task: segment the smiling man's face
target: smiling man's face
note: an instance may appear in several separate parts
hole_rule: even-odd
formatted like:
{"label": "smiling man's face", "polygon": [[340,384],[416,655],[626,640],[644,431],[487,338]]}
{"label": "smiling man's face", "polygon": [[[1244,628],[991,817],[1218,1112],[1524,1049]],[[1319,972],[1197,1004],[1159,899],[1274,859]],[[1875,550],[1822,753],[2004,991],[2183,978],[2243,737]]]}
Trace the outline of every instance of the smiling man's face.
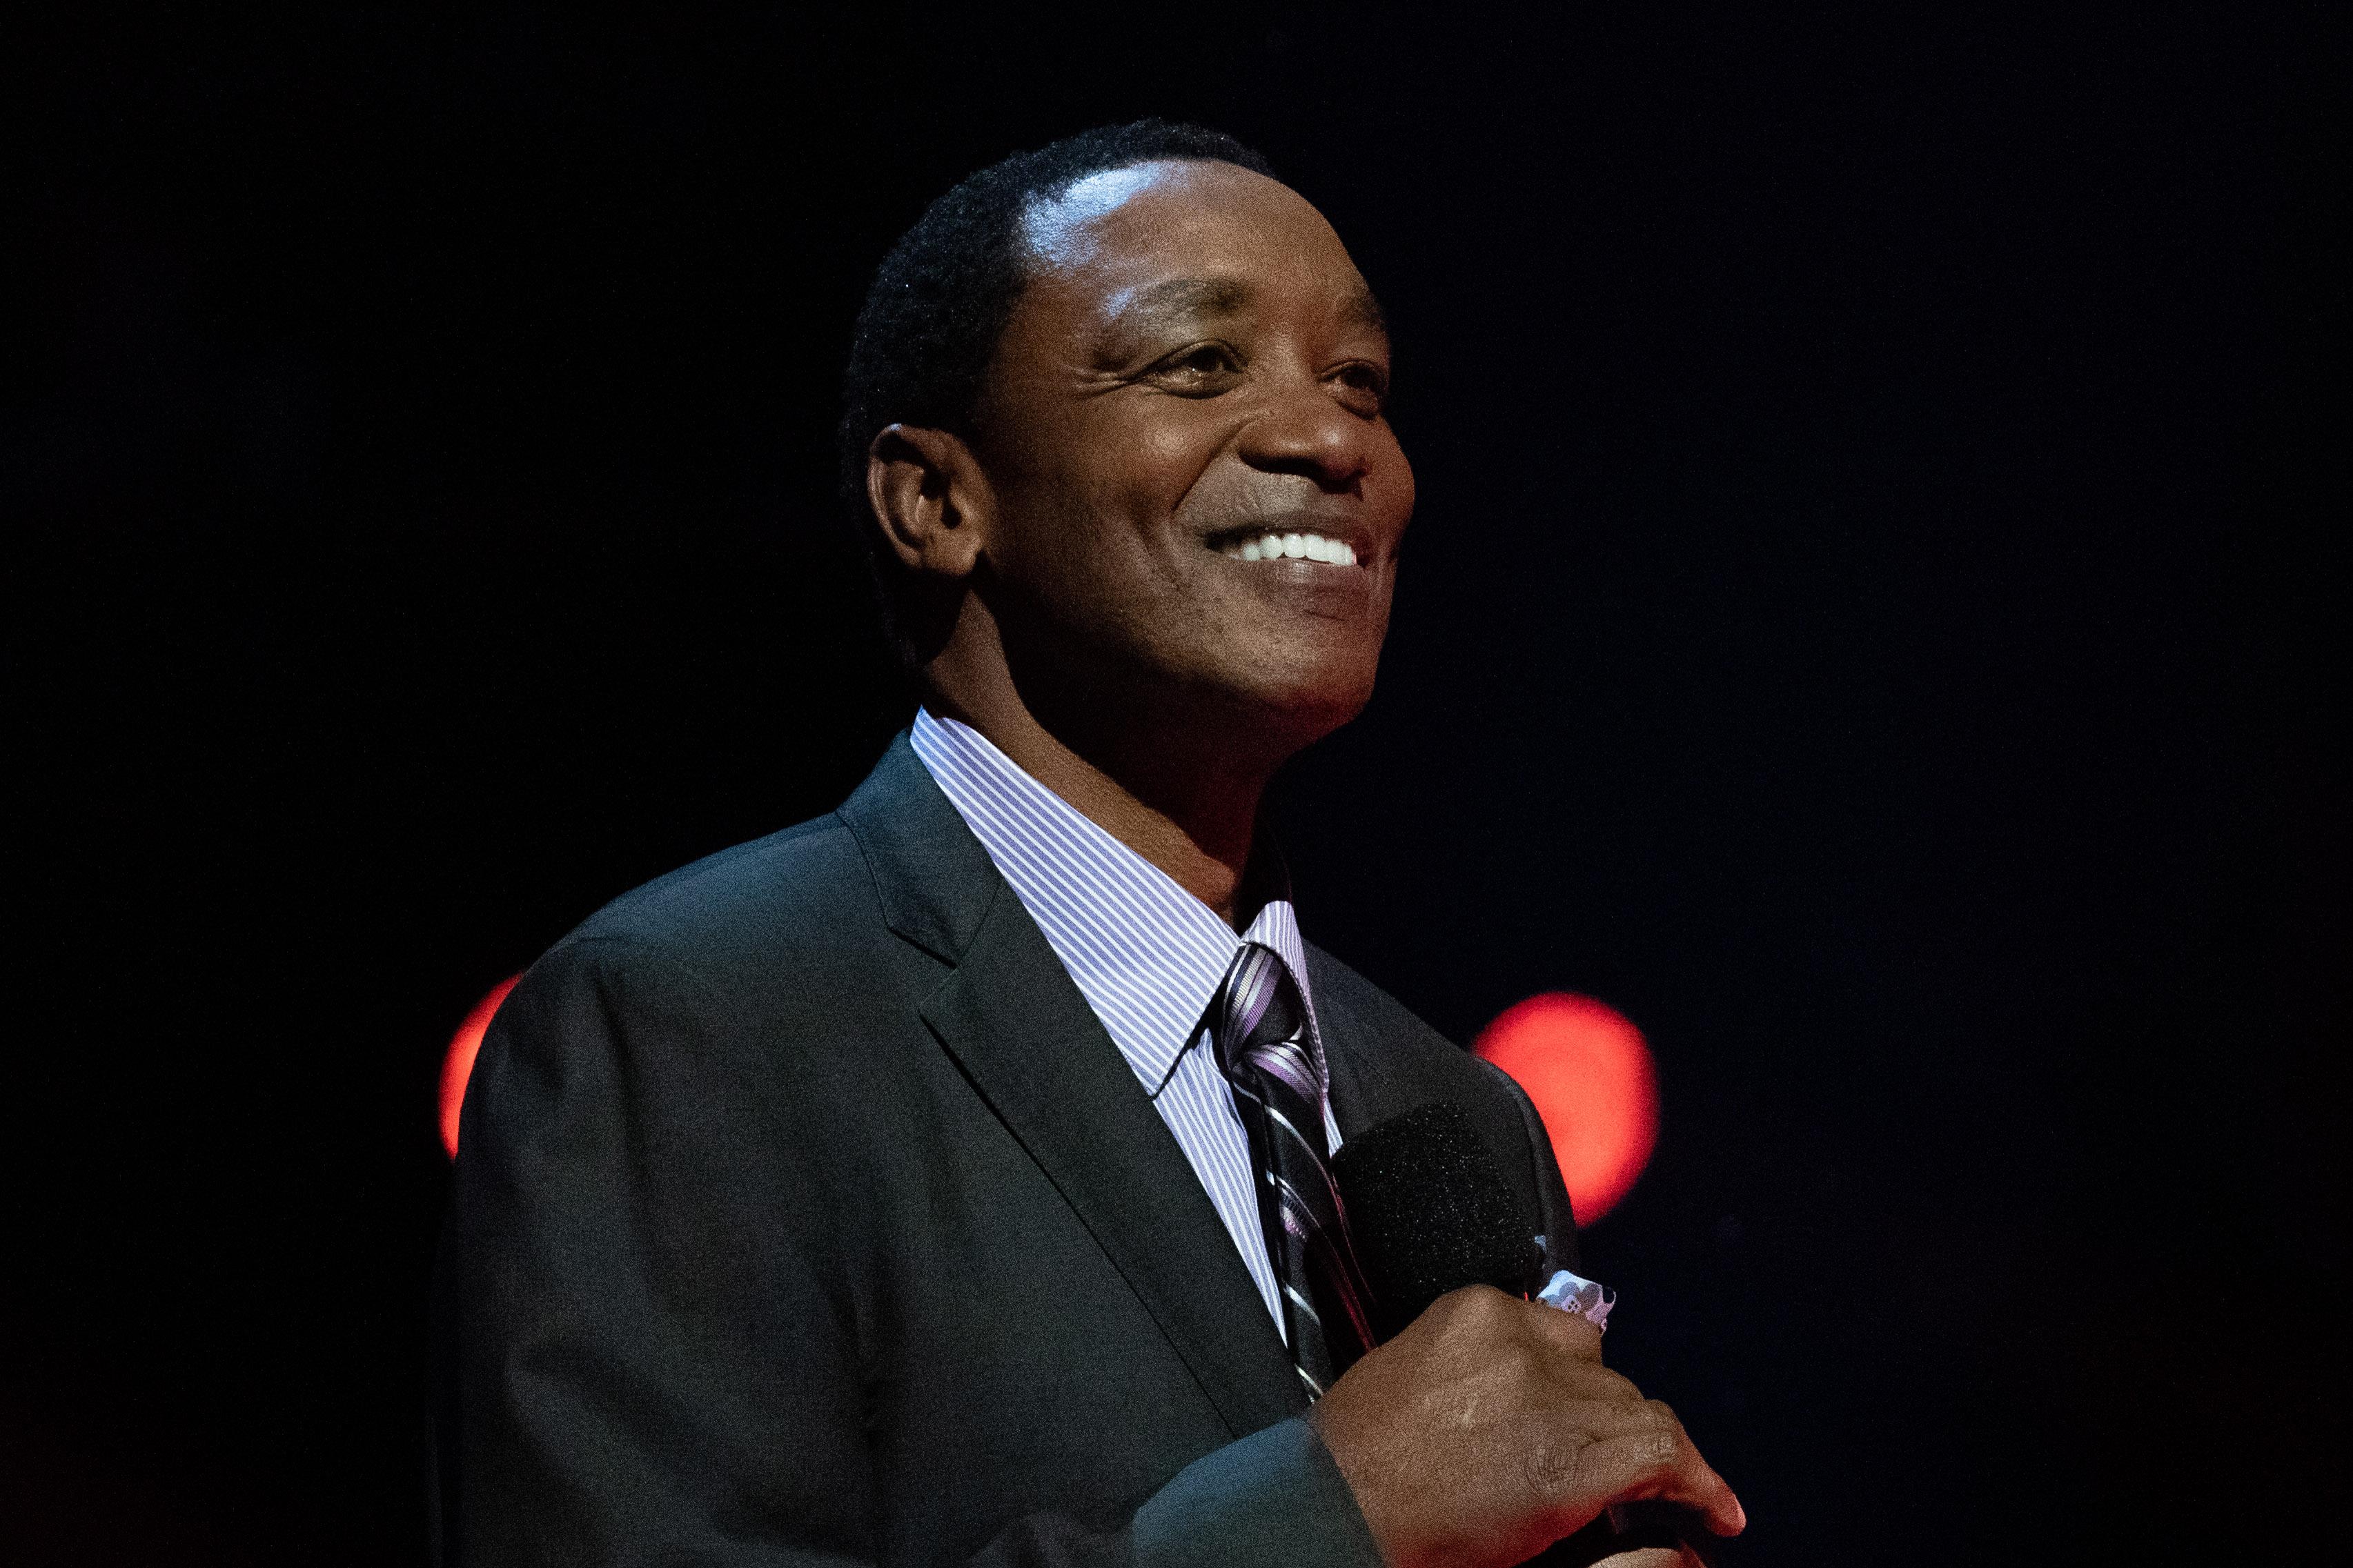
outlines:
{"label": "smiling man's face", "polygon": [[1160,161],[1092,176],[1028,216],[1029,281],[998,345],[974,423],[974,444],[994,501],[975,584],[996,618],[1014,679],[1035,707],[1129,702],[1254,731],[1286,753],[1347,721],[1369,698],[1388,619],[1398,547],[1414,503],[1413,476],[1385,416],[1390,347],[1371,294],[1330,225],[1288,186],[1229,163]]}

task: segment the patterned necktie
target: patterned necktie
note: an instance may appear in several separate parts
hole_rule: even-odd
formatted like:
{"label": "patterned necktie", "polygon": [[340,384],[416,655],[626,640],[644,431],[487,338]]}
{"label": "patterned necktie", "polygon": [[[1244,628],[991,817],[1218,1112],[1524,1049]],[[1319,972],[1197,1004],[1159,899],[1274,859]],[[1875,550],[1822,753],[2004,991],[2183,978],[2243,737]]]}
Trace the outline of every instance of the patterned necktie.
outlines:
{"label": "patterned necktie", "polygon": [[1210,1038],[1249,1135],[1266,1239],[1279,1286],[1292,1358],[1311,1401],[1373,1343],[1366,1305],[1369,1299],[1348,1237],[1344,1209],[1328,1171],[1323,1080],[1307,1039],[1307,1019],[1301,993],[1280,955],[1263,944],[1242,943],[1208,1012]]}

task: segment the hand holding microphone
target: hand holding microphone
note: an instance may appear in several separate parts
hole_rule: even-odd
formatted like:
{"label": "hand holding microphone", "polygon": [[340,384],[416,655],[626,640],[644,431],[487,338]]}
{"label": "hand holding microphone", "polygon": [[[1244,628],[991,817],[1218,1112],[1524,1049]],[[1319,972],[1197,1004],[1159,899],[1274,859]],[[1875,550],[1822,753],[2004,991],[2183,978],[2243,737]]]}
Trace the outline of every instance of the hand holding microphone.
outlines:
{"label": "hand holding microphone", "polygon": [[1386,1560],[1400,1568],[1440,1563],[1509,1568],[1588,1524],[1613,1503],[1656,1499],[1691,1507],[1720,1535],[1736,1534],[1746,1521],[1732,1489],[1703,1460],[1672,1412],[1600,1363],[1600,1331],[1581,1318],[1473,1285],[1443,1297],[1400,1334],[1360,1360],[1317,1405],[1311,1418],[1355,1494]]}
{"label": "hand holding microphone", "polygon": [[1511,1568],[1590,1523],[1614,1505],[1654,1500],[1690,1510],[1715,1535],[1737,1534],[1746,1521],[1734,1492],[1701,1457],[1672,1412],[1601,1364],[1601,1330],[1584,1315],[1507,1294],[1530,1274],[1527,1231],[1475,1132],[1426,1109],[1353,1141],[1334,1162],[1386,1319],[1387,1338],[1335,1382],[1309,1416],[1355,1495],[1386,1562],[1399,1567]]}

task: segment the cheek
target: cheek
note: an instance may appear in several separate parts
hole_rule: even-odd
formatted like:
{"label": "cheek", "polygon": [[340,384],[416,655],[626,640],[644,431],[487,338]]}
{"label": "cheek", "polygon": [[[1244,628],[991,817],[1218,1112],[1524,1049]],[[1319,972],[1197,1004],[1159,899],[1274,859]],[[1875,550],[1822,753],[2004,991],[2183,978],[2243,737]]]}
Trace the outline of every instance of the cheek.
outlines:
{"label": "cheek", "polygon": [[1414,472],[1392,430],[1383,426],[1383,445],[1372,466],[1372,488],[1378,498],[1386,524],[1400,534],[1409,521],[1415,505],[1417,491]]}
{"label": "cheek", "polygon": [[1196,431],[1181,421],[1155,420],[1132,433],[1134,477],[1140,484],[1171,506],[1221,447],[1212,432]]}
{"label": "cheek", "polygon": [[1002,533],[997,567],[1040,621],[1060,625],[1085,643],[1110,646],[1158,640],[1147,629],[1166,599],[1169,575],[1152,524],[1156,512],[1128,466],[1072,466],[1016,497],[1018,525]]}
{"label": "cheek", "polygon": [[1085,432],[1086,500],[1103,531],[1124,531],[1154,553],[1163,549],[1177,514],[1220,448],[1219,431],[1195,427],[1183,419],[1106,418]]}

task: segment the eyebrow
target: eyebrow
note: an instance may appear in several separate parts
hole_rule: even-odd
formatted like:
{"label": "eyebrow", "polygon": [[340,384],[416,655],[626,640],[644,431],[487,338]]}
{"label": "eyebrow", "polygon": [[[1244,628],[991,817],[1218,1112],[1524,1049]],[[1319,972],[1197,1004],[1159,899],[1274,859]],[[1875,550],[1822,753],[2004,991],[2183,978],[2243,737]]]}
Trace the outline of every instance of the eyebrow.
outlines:
{"label": "eyebrow", "polygon": [[1247,284],[1231,278],[1187,279],[1168,279],[1141,289],[1120,312],[1123,318],[1153,321],[1193,315],[1223,315],[1237,312],[1250,303],[1250,290]]}
{"label": "eyebrow", "polygon": [[[1253,294],[1248,283],[1233,278],[1181,278],[1161,281],[1139,290],[1119,313],[1123,320],[1145,323],[1186,317],[1229,315],[1246,308]],[[1386,335],[1388,330],[1385,313],[1370,289],[1359,285],[1341,305],[1340,317],[1350,324],[1368,327]]]}
{"label": "eyebrow", "polygon": [[1342,318],[1352,324],[1368,327],[1380,332],[1386,337],[1388,333],[1388,325],[1386,315],[1377,298],[1367,287],[1360,285],[1342,306]]}

